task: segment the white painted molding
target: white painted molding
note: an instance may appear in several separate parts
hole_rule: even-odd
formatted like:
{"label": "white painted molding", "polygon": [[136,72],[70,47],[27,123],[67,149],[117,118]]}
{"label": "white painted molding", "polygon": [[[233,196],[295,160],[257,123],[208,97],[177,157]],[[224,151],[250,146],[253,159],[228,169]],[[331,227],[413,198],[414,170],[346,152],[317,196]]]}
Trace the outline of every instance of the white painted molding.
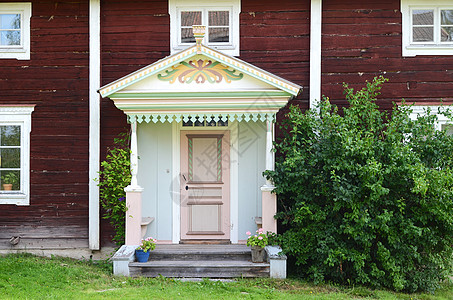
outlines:
{"label": "white painted molding", "polygon": [[0,13],[21,14],[21,32],[22,38],[20,46],[14,46],[0,47],[0,59],[11,59],[26,60],[30,60],[30,37],[31,33],[30,26],[30,22],[32,11],[32,2],[17,2],[15,3],[0,3]]}
{"label": "white painted molding", "polygon": [[310,85],[309,108],[315,108],[317,104],[321,101],[321,63],[322,55],[321,51],[322,31],[322,0],[311,0],[310,32]]}
{"label": "white painted molding", "polygon": [[[265,166],[266,170],[274,170],[274,154],[272,150],[273,146],[274,132],[274,124],[272,121],[266,120],[266,148],[265,153],[266,161]],[[266,186],[271,186],[272,182],[271,181],[266,179]]]}
{"label": "white painted molding", "polygon": [[100,229],[99,206],[99,188],[95,179],[99,177],[100,163],[100,97],[97,91],[100,86],[100,71],[101,67],[100,60],[100,0],[90,0],[89,23],[89,48],[90,52],[89,59],[89,145],[89,248],[93,250],[100,250]]}
{"label": "white painted molding", "polygon": [[[435,32],[440,31],[439,9],[453,9],[453,2],[450,0],[432,0],[428,1],[424,0],[401,0],[402,28],[402,56],[407,57],[413,57],[419,55],[453,55],[453,43],[440,43],[440,36]],[[414,9],[433,9],[435,12],[434,20],[435,42],[429,43],[412,43],[412,23],[411,10]]]}
{"label": "white painted molding", "polygon": [[0,105],[0,121],[2,125],[17,125],[21,126],[21,159],[20,170],[21,168],[20,184],[21,190],[17,193],[10,193],[0,194],[0,204],[12,204],[22,206],[30,205],[30,143],[31,121],[31,115],[34,110],[35,105],[20,105],[16,106],[10,105]]}
{"label": "white painted molding", "polygon": [[138,123],[134,122],[131,125],[131,143],[130,152],[131,150],[130,157],[130,164],[131,178],[131,182],[130,186],[133,188],[138,186],[137,176],[138,172],[138,152],[137,131],[137,124]]}
{"label": "white painted molding", "polygon": [[[193,9],[199,10],[206,9],[227,9],[231,11],[230,21],[231,29],[231,43],[228,45],[211,45],[211,47],[229,55],[235,56],[239,56],[240,52],[240,32],[239,30],[240,24],[241,0],[218,0],[214,1],[210,0],[194,0],[190,1],[184,0],[169,0],[168,3],[170,18],[170,47],[171,55],[191,46],[178,44],[179,36],[179,15],[180,10]],[[206,24],[196,24],[199,25],[208,25]]]}
{"label": "white painted molding", "polygon": [[266,184],[264,185],[260,188],[262,192],[272,192],[275,188],[276,187],[272,185],[268,185]]}
{"label": "white painted molding", "polygon": [[180,125],[174,121],[171,125],[172,125],[172,176],[173,180],[172,181],[172,243],[178,244],[180,240]]}
{"label": "white painted molding", "polygon": [[134,186],[130,185],[126,187],[125,186],[124,190],[127,194],[128,192],[132,193],[134,192],[139,193],[143,192],[144,189],[141,187],[137,185]]}
{"label": "white painted molding", "polygon": [[230,224],[231,222],[230,231],[230,240],[232,244],[237,244],[239,237],[239,126],[238,122],[234,122],[230,127]]}
{"label": "white painted molding", "polygon": [[[269,121],[274,122],[276,119],[276,114],[278,110],[272,110],[265,112],[262,111],[258,112],[250,112],[248,108],[248,111],[234,112],[223,111],[215,112],[197,111],[193,112],[179,113],[166,112],[162,113],[157,112],[149,113],[150,112],[130,113],[123,110],[127,115],[129,123],[141,122],[150,123],[163,123],[168,122],[170,123],[175,122],[180,123],[181,121],[188,122],[190,117],[197,116],[203,118],[208,118],[212,117],[219,118],[220,116],[229,118],[227,119],[232,122],[237,121],[253,122],[262,121]],[[287,99],[285,99],[285,104],[280,107],[282,107],[287,104]],[[120,109],[123,108],[116,106]],[[222,101],[221,99],[216,101]]]}

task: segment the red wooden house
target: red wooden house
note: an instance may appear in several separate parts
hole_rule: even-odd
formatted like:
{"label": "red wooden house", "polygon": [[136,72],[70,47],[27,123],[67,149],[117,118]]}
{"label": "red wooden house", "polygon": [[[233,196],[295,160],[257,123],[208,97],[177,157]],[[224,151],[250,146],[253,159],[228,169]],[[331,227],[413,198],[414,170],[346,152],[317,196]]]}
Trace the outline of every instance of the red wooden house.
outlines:
{"label": "red wooden house", "polygon": [[[129,204],[139,198],[142,204],[136,215],[153,220],[144,231],[162,243],[173,244],[193,240],[218,240],[239,245],[246,240],[245,230],[255,230],[257,225],[275,231],[275,198],[271,192],[273,184],[262,179],[262,171],[273,167],[273,157],[269,150],[273,137],[274,121],[283,118],[288,102],[309,109],[326,94],[334,104],[344,105],[342,82],[358,87],[375,76],[382,75],[389,78],[378,103],[385,110],[403,98],[418,108],[453,102],[453,2],[446,0],[386,0],[382,1],[292,0],[271,1],[267,0],[145,0],[141,1],[99,0],[29,0],[0,3],[0,224],[0,252],[23,250],[77,256],[90,256],[110,244],[111,229],[101,219],[97,182],[99,163],[116,135],[131,126],[133,135],[133,181],[128,190]],[[134,246],[141,237],[139,217],[129,226],[129,244]],[[191,25],[205,25],[205,38],[197,48]],[[201,159],[209,166],[191,165],[190,160]],[[221,164],[221,159],[208,159],[228,154],[227,163]],[[441,119],[439,128],[449,121]],[[205,154],[212,145],[214,153]]]}

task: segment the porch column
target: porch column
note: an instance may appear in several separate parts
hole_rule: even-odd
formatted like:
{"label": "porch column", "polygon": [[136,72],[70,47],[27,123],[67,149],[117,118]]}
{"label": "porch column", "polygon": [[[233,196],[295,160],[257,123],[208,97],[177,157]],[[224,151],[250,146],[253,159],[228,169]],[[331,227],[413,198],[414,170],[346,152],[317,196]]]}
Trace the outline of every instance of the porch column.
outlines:
{"label": "porch column", "polygon": [[131,134],[131,153],[130,157],[131,163],[131,176],[132,174],[131,184],[125,188],[126,194],[126,205],[127,209],[126,213],[125,236],[125,245],[139,245],[141,241],[141,224],[142,214],[141,210],[142,206],[142,200],[141,200],[143,188],[140,187],[137,182],[138,165],[137,140],[137,124],[135,119],[131,124],[132,133]]}
{"label": "porch column", "polygon": [[[262,195],[262,228],[264,229],[264,233],[268,231],[277,233],[277,223],[274,217],[277,211],[277,196],[271,192],[275,188],[273,184],[270,180],[266,180],[266,184],[261,187]],[[274,138],[274,124],[272,120],[267,120],[266,123],[267,130],[266,131],[266,170],[274,170],[274,154],[272,151],[272,146]]]}

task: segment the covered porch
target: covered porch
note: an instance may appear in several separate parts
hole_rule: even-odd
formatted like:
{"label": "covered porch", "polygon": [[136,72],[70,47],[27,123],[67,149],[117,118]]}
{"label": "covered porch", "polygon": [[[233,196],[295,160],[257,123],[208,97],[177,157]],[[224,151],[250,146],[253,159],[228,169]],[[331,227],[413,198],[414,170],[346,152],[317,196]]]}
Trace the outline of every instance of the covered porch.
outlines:
{"label": "covered porch", "polygon": [[276,212],[276,195],[272,194],[273,184],[262,176],[263,171],[273,169],[274,159],[272,148],[276,112],[301,91],[301,87],[260,69],[234,57],[228,56],[199,43],[194,46],[150,65],[101,88],[100,92],[103,97],[108,97],[126,114],[131,125],[131,183],[126,189],[126,244],[117,256],[126,257],[127,262],[132,259],[129,254],[140,242],[142,238],[152,236],[158,240],[158,248],[165,249],[164,245],[197,244],[197,248],[212,249],[212,244],[230,244],[243,248],[247,238],[245,232],[262,227],[265,231],[276,232],[277,228],[274,216]]}

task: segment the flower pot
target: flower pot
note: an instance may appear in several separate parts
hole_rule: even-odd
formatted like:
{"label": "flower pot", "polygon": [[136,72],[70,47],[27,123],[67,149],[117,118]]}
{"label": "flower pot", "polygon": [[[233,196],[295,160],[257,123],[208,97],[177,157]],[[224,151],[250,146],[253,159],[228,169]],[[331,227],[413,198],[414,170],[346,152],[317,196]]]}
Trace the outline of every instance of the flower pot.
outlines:
{"label": "flower pot", "polygon": [[260,263],[264,262],[265,254],[265,249],[258,246],[252,246],[251,249],[252,258],[252,262],[256,263]]}
{"label": "flower pot", "polygon": [[138,250],[135,250],[135,254],[137,262],[147,262],[149,258],[150,252],[151,251],[144,252],[144,251],[140,249],[136,249]]}
{"label": "flower pot", "polygon": [[12,189],[13,184],[3,184],[3,190],[7,191],[11,191]]}

